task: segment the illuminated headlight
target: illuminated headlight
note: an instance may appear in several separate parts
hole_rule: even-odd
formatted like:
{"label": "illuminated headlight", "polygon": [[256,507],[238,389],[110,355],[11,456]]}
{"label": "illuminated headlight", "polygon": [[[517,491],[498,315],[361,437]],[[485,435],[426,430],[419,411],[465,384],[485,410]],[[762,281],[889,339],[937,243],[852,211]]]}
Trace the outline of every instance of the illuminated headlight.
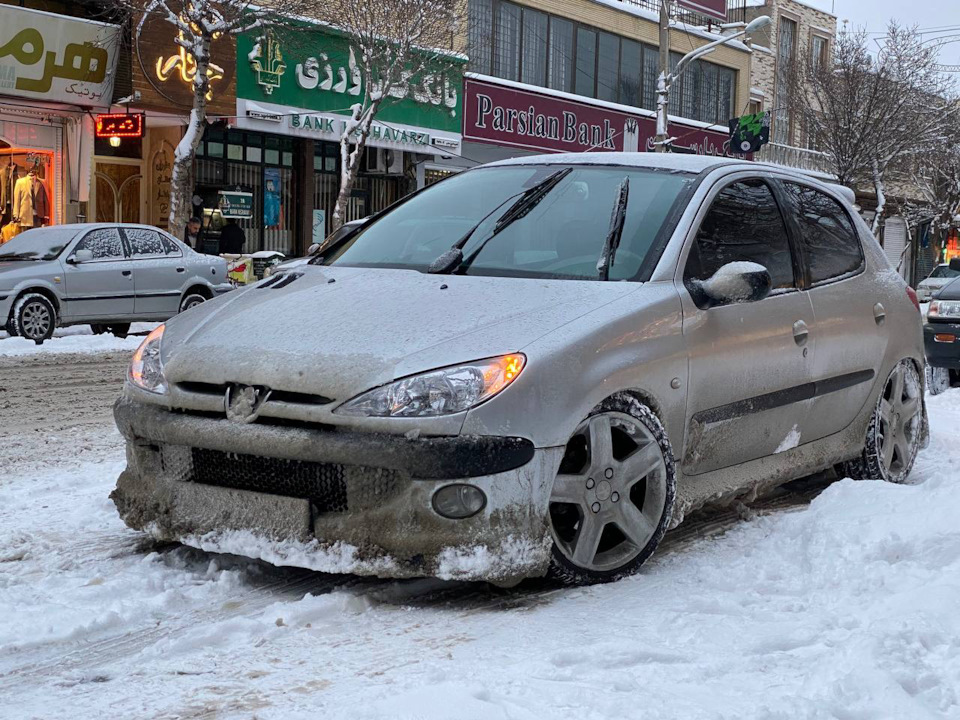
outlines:
{"label": "illuminated headlight", "polygon": [[148,335],[133,355],[128,375],[130,382],[141,389],[154,393],[161,394],[167,390],[160,353],[162,339],[165,327],[162,323]]}
{"label": "illuminated headlight", "polygon": [[342,415],[373,417],[425,417],[449,415],[467,410],[498,394],[515,380],[524,368],[526,357],[521,354],[511,354],[470,363],[443,368],[402,379],[367,392],[343,404],[335,412]]}
{"label": "illuminated headlight", "polygon": [[955,301],[935,300],[931,302],[928,311],[928,318],[960,318],[960,301]]}

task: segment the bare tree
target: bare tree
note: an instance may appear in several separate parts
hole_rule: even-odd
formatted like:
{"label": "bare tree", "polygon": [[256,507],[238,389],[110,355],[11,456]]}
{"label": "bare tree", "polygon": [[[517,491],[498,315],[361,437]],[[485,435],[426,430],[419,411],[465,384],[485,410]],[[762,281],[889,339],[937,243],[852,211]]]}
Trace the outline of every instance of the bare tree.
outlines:
{"label": "bare tree", "polygon": [[947,231],[960,211],[960,130],[954,122],[945,126],[943,137],[931,144],[917,157],[910,174],[910,182],[918,191],[923,203],[908,203],[905,214],[916,223],[931,222],[931,231],[940,244],[945,240]]}
{"label": "bare tree", "polygon": [[884,43],[875,55],[871,54],[865,30],[838,34],[833,61],[805,71],[803,102],[809,128],[831,160],[833,171],[842,183],[854,189],[865,184],[872,185],[878,199],[873,231],[878,233],[886,208],[886,186],[890,177],[905,179],[917,156],[942,137],[945,123],[955,122],[960,115],[960,105],[944,99],[950,95],[951,83],[937,68],[937,46],[925,44],[915,28],[905,28],[891,21]]}
{"label": "bare tree", "polygon": [[171,181],[169,228],[177,237],[181,236],[190,211],[193,192],[193,160],[207,123],[207,105],[210,88],[211,67],[217,65],[218,58],[214,57],[214,41],[223,36],[231,36],[286,22],[291,16],[312,14],[320,0],[285,0],[282,7],[283,15],[270,7],[271,2],[247,2],[243,0],[112,0],[110,4],[130,14],[136,21],[135,32],[138,39],[149,20],[159,18],[169,26],[171,39],[186,52],[192,75],[192,106],[185,132],[175,150]]}
{"label": "bare tree", "polygon": [[462,0],[376,0],[372,2],[357,2],[353,0],[328,0],[318,16],[347,33],[356,64],[353,70],[363,89],[352,106],[340,138],[341,173],[338,196],[333,216],[333,225],[336,229],[344,222],[348,203],[377,114],[387,105],[420,92],[438,97],[449,92],[459,92],[459,88],[447,87],[449,72],[463,63],[463,58],[453,52],[454,39],[460,37],[466,21],[466,3]]}

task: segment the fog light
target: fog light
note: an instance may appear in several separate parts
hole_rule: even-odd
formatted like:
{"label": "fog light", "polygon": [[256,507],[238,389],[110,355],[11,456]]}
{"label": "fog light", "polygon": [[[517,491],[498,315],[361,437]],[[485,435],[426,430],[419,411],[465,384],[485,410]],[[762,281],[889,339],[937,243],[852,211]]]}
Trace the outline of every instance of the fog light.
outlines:
{"label": "fog light", "polygon": [[481,511],[486,503],[486,497],[480,489],[470,485],[462,484],[455,484],[442,487],[433,495],[433,506],[435,511],[442,516],[451,519],[463,519],[471,517]]}

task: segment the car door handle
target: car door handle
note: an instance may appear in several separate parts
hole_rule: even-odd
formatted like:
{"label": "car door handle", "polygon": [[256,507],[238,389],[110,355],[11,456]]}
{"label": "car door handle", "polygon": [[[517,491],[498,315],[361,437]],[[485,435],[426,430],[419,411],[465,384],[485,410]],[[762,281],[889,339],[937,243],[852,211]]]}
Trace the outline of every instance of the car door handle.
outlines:
{"label": "car door handle", "polygon": [[132,271],[130,270],[123,270],[121,272],[123,276],[128,277],[132,274]]}
{"label": "car door handle", "polygon": [[181,273],[185,272],[185,268],[183,267],[177,267],[176,270],[176,272]]}
{"label": "car door handle", "polygon": [[796,344],[801,347],[805,346],[808,340],[809,332],[807,324],[804,321],[800,320],[793,324],[793,333]]}
{"label": "car door handle", "polygon": [[873,309],[876,325],[882,325],[885,321],[886,315],[884,306],[880,303],[876,303]]}

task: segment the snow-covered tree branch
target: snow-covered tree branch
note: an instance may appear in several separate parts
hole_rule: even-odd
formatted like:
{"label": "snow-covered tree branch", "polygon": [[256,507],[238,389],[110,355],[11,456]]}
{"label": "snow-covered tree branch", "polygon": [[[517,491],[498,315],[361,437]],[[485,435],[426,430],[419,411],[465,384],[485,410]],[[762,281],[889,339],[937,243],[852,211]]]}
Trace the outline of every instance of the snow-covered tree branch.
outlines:
{"label": "snow-covered tree branch", "polygon": [[362,89],[340,136],[340,183],[333,219],[334,229],[343,224],[351,194],[376,117],[384,106],[409,96],[426,72],[438,79],[462,62],[451,50],[466,21],[466,4],[461,0],[381,0],[377,2],[359,3],[349,0],[329,0],[318,16],[345,32],[349,39]]}
{"label": "snow-covered tree branch", "polygon": [[169,26],[171,42],[183,47],[191,59],[192,85],[192,105],[184,134],[175,150],[171,181],[169,228],[177,237],[181,236],[192,206],[193,184],[193,160],[207,124],[207,105],[210,89],[210,67],[227,62],[214,56],[214,41],[223,36],[235,36],[258,28],[288,23],[291,16],[316,16],[320,0],[285,0],[282,6],[282,15],[268,3],[253,3],[242,0],[111,0],[113,6],[129,14],[134,19],[134,33],[139,37],[148,21],[157,17]]}

